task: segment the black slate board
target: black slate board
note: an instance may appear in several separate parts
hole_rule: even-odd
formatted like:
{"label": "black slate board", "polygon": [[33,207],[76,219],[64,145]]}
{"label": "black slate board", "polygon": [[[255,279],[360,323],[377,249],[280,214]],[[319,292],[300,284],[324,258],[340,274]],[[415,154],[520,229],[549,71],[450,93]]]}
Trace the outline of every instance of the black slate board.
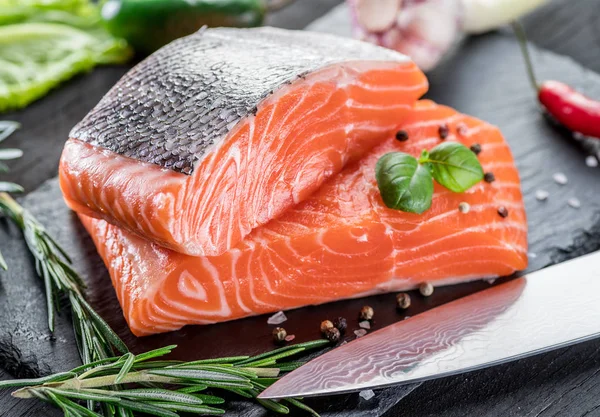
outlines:
{"label": "black slate board", "polygon": [[[513,148],[522,174],[530,223],[532,251],[538,255],[530,264],[533,270],[563,258],[596,249],[600,238],[600,232],[595,224],[599,211],[597,171],[583,165],[585,151],[560,131],[550,128],[538,115],[533,97],[527,87],[516,45],[512,39],[499,35],[490,35],[474,39],[464,45],[460,56],[432,75],[431,97],[497,124],[502,128]],[[118,330],[134,352],[175,342],[182,345],[177,357],[191,358],[238,353],[252,353],[271,347],[266,317],[253,318],[226,324],[207,327],[190,327],[170,335],[136,339],[125,329],[104,269],[80,226],[63,206],[55,183],[50,183],[25,199],[25,203],[74,254],[76,266],[89,278],[91,301]],[[52,340],[44,325],[43,293],[17,233],[12,227],[0,228],[0,247],[11,264],[11,272],[0,275],[0,363],[8,373],[17,376],[30,376],[67,368],[78,363],[67,313],[59,318],[56,340]],[[321,318],[341,314],[352,318],[365,300],[356,300],[289,312],[286,328],[297,335],[297,341],[306,340],[319,336],[316,328]],[[354,410],[357,415],[381,415],[407,393],[406,387],[381,391],[372,401],[359,400],[356,395],[339,397],[316,405],[322,410]],[[566,81],[581,81],[586,91],[600,93],[600,77],[585,71],[571,61],[548,54],[536,58],[542,74],[559,76]],[[426,301],[421,300],[409,314],[415,313],[490,285],[481,282],[442,289]],[[377,311],[376,328],[400,319],[393,307],[393,295],[370,297],[368,301]],[[7,398],[2,403],[1,416],[33,415],[53,415],[38,408],[35,414],[23,408],[37,403],[17,403]],[[552,182],[551,175],[560,169],[571,179],[569,185],[560,187]],[[535,201],[532,192],[540,186],[553,193],[548,202],[542,203]],[[582,200],[582,208],[578,210],[567,207],[566,200],[571,194]],[[261,415],[261,410],[239,406],[238,415]],[[587,233],[589,238],[581,239]]]}
{"label": "black slate board", "polygon": [[540,47],[560,54],[569,56],[586,67],[600,73],[600,55],[598,51],[600,47],[600,2],[596,0],[552,0],[546,5],[524,17],[522,21],[527,31],[529,40]]}

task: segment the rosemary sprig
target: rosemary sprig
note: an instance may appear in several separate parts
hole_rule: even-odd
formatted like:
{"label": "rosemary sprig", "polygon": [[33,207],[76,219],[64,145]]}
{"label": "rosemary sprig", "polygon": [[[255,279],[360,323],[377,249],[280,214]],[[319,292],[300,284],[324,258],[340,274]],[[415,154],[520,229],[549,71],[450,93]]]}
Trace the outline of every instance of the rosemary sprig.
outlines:
{"label": "rosemary sprig", "polygon": [[[7,193],[0,192],[0,212],[12,220],[21,230],[28,248],[34,258],[37,272],[44,282],[46,297],[48,317],[48,326],[50,331],[54,331],[55,312],[59,310],[59,300],[65,295],[71,306],[74,331],[81,359],[84,364],[112,357],[116,354],[129,352],[126,345],[111,328],[93,309],[86,301],[84,295],[85,284],[77,272],[72,269],[70,257],[47,232],[43,226],[26,210],[20,205]],[[103,405],[103,412],[104,416],[132,416],[131,412],[126,411],[120,405],[114,406]],[[87,406],[90,411],[96,407],[94,401],[90,400]],[[52,399],[55,394],[44,397]],[[70,413],[75,413],[72,409],[68,408]]]}
{"label": "rosemary sprig", "polygon": [[73,311],[73,323],[79,346],[81,356],[84,363],[89,363],[94,361],[111,357],[117,352],[122,353],[129,351],[123,342],[110,327],[92,308],[85,300],[84,295],[85,284],[78,274],[70,265],[71,261],[67,254],[46,231],[44,227],[26,210],[21,206],[7,193],[0,193],[0,212],[12,220],[22,231],[28,248],[35,260],[37,273],[44,281],[48,311],[48,325],[50,330],[54,332],[54,319],[55,313],[59,308],[58,301],[63,294],[67,296]]}
{"label": "rosemary sprig", "polygon": [[[0,149],[0,173],[5,173],[9,171],[9,167],[2,161],[16,159],[22,156],[22,151],[15,149]],[[12,121],[0,121],[0,143],[6,139],[20,127],[19,123]],[[11,182],[0,181],[0,192],[22,192],[23,188],[19,185]],[[8,267],[4,258],[0,251],[0,268],[6,270]]]}
{"label": "rosemary sprig", "polygon": [[[88,416],[99,416],[95,412],[82,406],[81,402],[95,402],[107,407],[119,408],[129,413],[140,412],[156,416],[175,417],[181,412],[206,415],[225,413],[218,405],[226,402],[221,396],[203,393],[209,389],[213,391],[224,390],[249,398],[255,398],[259,393],[276,380],[288,358],[327,345],[328,340],[319,340],[282,348],[253,357],[244,356],[188,362],[156,360],[172,351],[176,346],[169,346],[138,355],[128,353],[119,357],[108,358],[61,373],[33,380],[0,381],[0,388],[22,387],[12,393],[13,397],[24,399],[36,398],[49,402],[62,409],[66,415],[79,417]],[[258,400],[264,407],[279,413],[286,414],[290,411],[285,403],[268,400]],[[317,412],[297,400],[292,399],[283,401],[318,417]],[[254,368],[253,364],[267,361],[274,364]],[[113,390],[117,385],[126,384],[127,389]]]}

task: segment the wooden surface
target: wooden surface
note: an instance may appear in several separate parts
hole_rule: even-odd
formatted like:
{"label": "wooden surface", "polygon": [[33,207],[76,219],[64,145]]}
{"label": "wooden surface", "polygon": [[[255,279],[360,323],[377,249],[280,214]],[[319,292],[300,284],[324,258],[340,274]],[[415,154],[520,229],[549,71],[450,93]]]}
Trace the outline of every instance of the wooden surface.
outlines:
{"label": "wooden surface", "polygon": [[[600,248],[600,210],[599,185],[594,179],[595,172],[582,163],[586,150],[541,120],[525,79],[514,42],[506,36],[493,35],[475,38],[463,46],[462,53],[431,75],[432,98],[500,125],[515,150],[523,178],[528,211],[531,220],[540,225],[532,234],[532,244],[537,256],[533,262],[533,268]],[[409,416],[600,415],[599,341],[583,344],[499,367],[411,387],[382,391],[369,403],[352,396],[338,397],[315,404],[326,415],[370,415]],[[43,293],[16,230],[0,222],[0,249],[5,252],[12,268],[10,273],[0,275],[0,378],[33,376],[73,365],[77,362],[68,315],[61,315],[55,339],[45,329]],[[180,357],[192,358],[215,355],[214,345],[205,342],[217,340],[219,354],[244,351],[250,353],[270,347],[265,317],[208,327],[200,333],[195,327],[163,337],[135,339],[126,330],[102,265],[82,230],[64,208],[58,197],[55,184],[51,184],[27,197],[27,204],[44,220],[61,241],[72,249],[78,266],[91,280],[92,301],[120,332],[136,351],[173,342],[183,344]],[[25,150],[26,157],[12,164],[13,170],[10,179],[17,180],[31,190],[55,175],[58,158],[68,131],[98,100],[126,69],[122,68],[102,68],[72,81],[25,111],[5,117],[22,121],[25,128],[8,141],[7,146],[18,146]],[[592,34],[597,33],[586,7],[600,8],[599,1],[580,0],[569,7],[548,6],[555,13],[538,12],[527,21],[533,39],[538,30],[552,30],[554,16],[562,27],[568,23],[568,37],[579,36],[577,45],[573,45],[558,36],[556,43],[544,46],[567,49],[575,60],[590,65],[598,65],[600,55],[589,52],[598,44]],[[600,98],[600,79],[568,60],[548,54],[536,55],[541,76],[564,79]],[[352,315],[365,301],[352,301],[291,312],[286,327],[293,329],[300,341],[317,337],[316,326],[323,317],[337,314]],[[273,17],[271,24],[298,29],[339,1],[302,1]],[[57,416],[61,414],[37,402],[16,402],[2,392],[0,396],[0,416]],[[411,314],[485,287],[486,282],[438,290],[433,298],[417,304]],[[401,318],[393,310],[393,296],[382,296],[369,299],[379,313],[378,327]],[[551,174],[560,169],[569,174],[570,186],[562,188],[551,182]],[[546,188],[554,194],[546,205],[536,202],[532,194],[538,186]],[[262,410],[235,403],[233,412],[238,415],[262,415]],[[582,210],[576,211],[565,206],[566,197],[577,195],[583,202]],[[412,388],[417,388],[402,401],[397,403]],[[540,42],[547,41],[549,36],[541,36]]]}

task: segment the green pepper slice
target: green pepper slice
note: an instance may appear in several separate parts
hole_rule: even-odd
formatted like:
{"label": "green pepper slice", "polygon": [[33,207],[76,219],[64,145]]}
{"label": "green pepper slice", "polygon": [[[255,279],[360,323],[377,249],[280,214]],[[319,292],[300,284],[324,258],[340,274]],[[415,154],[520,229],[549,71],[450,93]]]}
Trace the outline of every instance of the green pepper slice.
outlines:
{"label": "green pepper slice", "polygon": [[262,25],[266,12],[266,3],[262,0],[105,0],[102,5],[101,12],[102,18],[106,27],[114,36],[126,39],[133,48],[139,53],[148,54],[177,38],[193,33],[205,25],[212,27],[224,26],[245,27],[253,27]]}

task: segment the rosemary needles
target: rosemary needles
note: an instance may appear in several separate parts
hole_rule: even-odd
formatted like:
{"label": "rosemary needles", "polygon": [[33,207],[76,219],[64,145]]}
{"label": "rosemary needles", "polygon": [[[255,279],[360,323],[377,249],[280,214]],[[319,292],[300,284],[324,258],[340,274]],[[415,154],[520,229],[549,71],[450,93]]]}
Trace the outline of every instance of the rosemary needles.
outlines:
{"label": "rosemary needles", "polygon": [[0,211],[14,222],[22,231],[28,248],[35,260],[37,273],[44,280],[48,312],[48,325],[50,330],[54,331],[54,315],[58,308],[58,301],[61,295],[67,295],[73,311],[73,322],[83,362],[88,363],[113,356],[116,352],[124,353],[128,351],[126,346],[110,327],[92,308],[85,300],[83,293],[85,285],[79,274],[70,267],[71,260],[67,254],[46,231],[44,227],[27,211],[21,206],[7,193],[0,193]]}
{"label": "rosemary needles", "polygon": [[[302,364],[289,361],[290,357],[328,345],[328,340],[319,340],[281,348],[252,357],[244,356],[183,362],[156,359],[170,353],[176,346],[169,346],[137,355],[129,353],[119,357],[108,358],[61,373],[38,379],[6,381],[0,381],[0,388],[22,387],[12,393],[13,397],[24,399],[38,398],[48,402],[62,409],[66,415],[79,417],[99,415],[80,404],[84,401],[95,402],[106,407],[118,407],[128,413],[139,412],[157,416],[176,417],[181,412],[206,415],[225,413],[219,406],[226,401],[221,397],[205,393],[206,390],[217,391],[228,391],[246,398],[255,398],[259,393],[276,380],[282,369],[291,370]],[[268,400],[258,400],[264,407],[279,413],[287,414],[291,405],[318,416],[314,410],[297,400],[291,399],[284,402]],[[114,391],[114,386],[126,384],[127,388]]]}

